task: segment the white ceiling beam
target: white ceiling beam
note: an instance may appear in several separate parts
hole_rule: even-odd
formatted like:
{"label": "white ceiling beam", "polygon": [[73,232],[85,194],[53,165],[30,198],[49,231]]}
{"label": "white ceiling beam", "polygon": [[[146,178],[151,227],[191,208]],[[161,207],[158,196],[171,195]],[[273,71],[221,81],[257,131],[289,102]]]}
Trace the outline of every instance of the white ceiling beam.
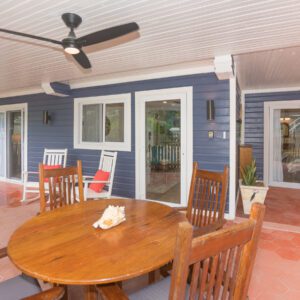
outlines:
{"label": "white ceiling beam", "polygon": [[216,56],[214,60],[214,70],[219,80],[227,80],[234,76],[233,67],[233,60],[231,55],[223,55],[221,56]]}

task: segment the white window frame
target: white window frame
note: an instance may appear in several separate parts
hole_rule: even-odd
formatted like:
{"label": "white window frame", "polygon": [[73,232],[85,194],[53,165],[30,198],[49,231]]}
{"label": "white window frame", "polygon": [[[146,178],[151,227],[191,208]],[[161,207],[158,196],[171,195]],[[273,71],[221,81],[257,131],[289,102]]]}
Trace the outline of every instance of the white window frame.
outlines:
{"label": "white window frame", "polygon": [[[121,94],[102,96],[91,97],[79,98],[74,99],[74,148],[77,149],[105,150],[126,151],[131,151],[131,96],[130,92],[125,94]],[[82,142],[82,109],[83,105],[96,104],[110,104],[113,103],[124,103],[124,142]]]}

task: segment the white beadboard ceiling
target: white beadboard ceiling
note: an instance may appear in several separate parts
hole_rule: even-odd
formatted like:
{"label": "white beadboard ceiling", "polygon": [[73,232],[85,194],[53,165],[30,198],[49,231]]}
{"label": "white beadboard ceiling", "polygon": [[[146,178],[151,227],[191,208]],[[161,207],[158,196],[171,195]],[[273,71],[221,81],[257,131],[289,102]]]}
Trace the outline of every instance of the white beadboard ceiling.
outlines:
{"label": "white beadboard ceiling", "polygon": [[[124,23],[135,21],[140,25],[140,37],[133,35],[111,42],[104,43],[96,48],[90,47],[87,52],[93,67],[91,71],[83,71],[71,59],[66,57],[60,48],[46,43],[6,34],[0,32],[0,92],[9,91],[27,87],[40,86],[42,81],[71,81],[95,76],[158,67],[212,59],[215,55],[232,54],[239,60],[240,54],[273,49],[300,46],[300,0],[294,0],[169,0],[83,0],[21,0],[0,0],[0,28],[24,32],[56,39],[63,39],[69,33],[60,17],[63,12],[75,12],[83,18],[83,22],[76,31],[77,36]],[[299,80],[299,71],[282,62],[279,67],[275,52],[267,52],[266,58],[258,58],[263,54],[252,54],[247,58],[241,57],[241,70],[245,71],[243,65],[248,68],[242,81],[242,87],[254,87],[257,83],[256,73],[265,71],[262,63],[270,70],[260,78],[268,83],[270,73],[275,81],[280,82],[281,68],[286,68],[285,74],[294,73],[287,77]],[[253,63],[258,61],[257,69]],[[293,64],[292,60],[288,59],[289,63]]]}
{"label": "white beadboard ceiling", "polygon": [[293,47],[289,48],[285,48],[268,51],[257,52],[249,54],[239,55],[235,57],[235,61],[240,85],[242,86],[244,90],[271,89],[276,89],[294,87],[300,87],[300,47]]}

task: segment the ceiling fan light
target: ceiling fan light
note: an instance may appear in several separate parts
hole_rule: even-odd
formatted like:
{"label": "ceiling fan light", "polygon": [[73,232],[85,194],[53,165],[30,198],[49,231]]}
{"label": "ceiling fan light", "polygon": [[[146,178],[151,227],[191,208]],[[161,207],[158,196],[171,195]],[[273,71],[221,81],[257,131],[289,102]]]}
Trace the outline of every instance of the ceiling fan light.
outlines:
{"label": "ceiling fan light", "polygon": [[71,46],[67,46],[69,47],[65,47],[64,50],[65,52],[69,54],[74,55],[78,54],[80,51],[78,48]]}

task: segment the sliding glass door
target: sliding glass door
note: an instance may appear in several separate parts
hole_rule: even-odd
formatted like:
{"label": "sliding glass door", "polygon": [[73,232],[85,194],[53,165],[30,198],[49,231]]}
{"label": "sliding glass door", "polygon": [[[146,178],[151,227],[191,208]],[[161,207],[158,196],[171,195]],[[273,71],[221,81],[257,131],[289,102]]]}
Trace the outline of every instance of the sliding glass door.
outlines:
{"label": "sliding glass door", "polygon": [[18,181],[22,179],[22,173],[26,166],[25,162],[26,156],[26,147],[25,143],[26,139],[25,124],[24,118],[26,111],[26,104],[10,105],[0,106],[0,178],[5,179],[17,180]]}
{"label": "sliding glass door", "polygon": [[300,101],[288,101],[288,103],[281,102],[281,103],[271,107],[270,114],[270,152],[269,171],[270,185],[295,188],[300,188]]}
{"label": "sliding glass door", "polygon": [[11,111],[7,112],[7,140],[6,138],[7,146],[7,152],[6,150],[7,156],[7,177],[13,179],[21,179],[22,175],[22,117],[22,111],[18,110],[19,111]]}

